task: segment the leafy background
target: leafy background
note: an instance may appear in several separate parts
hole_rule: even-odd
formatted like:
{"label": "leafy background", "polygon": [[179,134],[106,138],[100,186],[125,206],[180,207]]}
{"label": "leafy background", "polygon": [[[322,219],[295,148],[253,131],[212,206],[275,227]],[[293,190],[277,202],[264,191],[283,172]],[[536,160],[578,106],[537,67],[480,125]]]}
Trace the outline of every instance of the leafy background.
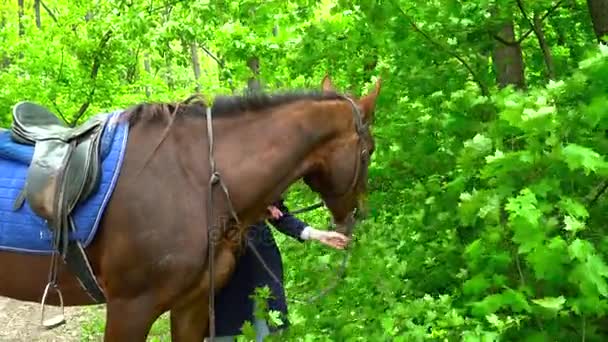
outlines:
{"label": "leafy background", "polygon": [[[357,229],[345,277],[333,291],[313,303],[302,302],[333,282],[343,254],[314,244],[302,244],[278,235],[286,269],[286,289],[290,299],[291,330],[273,340],[316,341],[603,341],[608,338],[608,279],[606,224],[608,220],[608,161],[608,48],[601,39],[608,31],[608,5],[602,0],[556,0],[312,1],[129,0],[120,1],[15,0],[0,2],[0,124],[10,126],[11,105],[26,99],[44,104],[73,124],[96,113],[125,107],[140,101],[178,100],[198,91],[211,99],[215,94],[318,86],[327,71],[339,88],[358,95],[368,91],[379,75],[384,78],[374,126],[377,148],[370,171],[369,217]],[[92,309],[89,322],[82,327],[83,340],[96,339],[102,334],[104,316]],[[316,197],[299,183],[288,194],[292,209],[312,203]],[[155,324],[150,340],[168,340],[168,325],[165,317]],[[322,210],[300,216],[318,227],[325,227],[329,216]]]}

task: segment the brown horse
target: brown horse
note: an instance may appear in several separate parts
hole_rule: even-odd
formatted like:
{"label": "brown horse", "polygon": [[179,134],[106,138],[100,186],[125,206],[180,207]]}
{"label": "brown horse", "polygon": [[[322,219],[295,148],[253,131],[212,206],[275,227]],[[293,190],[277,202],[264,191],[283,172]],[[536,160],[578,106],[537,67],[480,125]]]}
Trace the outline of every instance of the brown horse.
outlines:
{"label": "brown horse", "polygon": [[[375,146],[369,128],[380,87],[379,80],[371,93],[359,99],[336,94],[327,76],[323,81],[323,91],[310,93],[217,98],[209,113],[204,103],[193,101],[176,104],[140,104],[124,112],[121,117],[129,122],[130,131],[126,153],[117,185],[105,212],[97,237],[85,251],[106,299],[107,310],[105,341],[145,342],[151,326],[162,313],[170,310],[172,341],[201,341],[208,332],[209,275],[208,254],[208,228],[221,228],[213,238],[216,243],[213,282],[217,291],[229,280],[246,227],[263,218],[266,206],[273,202],[293,183],[301,178],[314,191],[319,193],[330,212],[337,230],[348,233],[355,221],[353,214],[359,204],[359,195],[366,189],[368,161]],[[0,251],[0,295],[20,300],[39,302],[46,283],[50,257]],[[72,306],[94,304],[74,276],[61,264],[58,281],[66,304]],[[226,196],[221,186],[210,187],[210,159],[214,164],[230,196]],[[213,118],[210,137],[206,117],[210,113]],[[208,218],[207,205],[212,205],[213,218]],[[238,218],[239,225],[232,219],[231,205]],[[208,203],[208,191],[213,191],[213,203]],[[209,152],[209,141],[213,141],[213,156]],[[50,298],[52,306],[59,304],[56,298]]]}

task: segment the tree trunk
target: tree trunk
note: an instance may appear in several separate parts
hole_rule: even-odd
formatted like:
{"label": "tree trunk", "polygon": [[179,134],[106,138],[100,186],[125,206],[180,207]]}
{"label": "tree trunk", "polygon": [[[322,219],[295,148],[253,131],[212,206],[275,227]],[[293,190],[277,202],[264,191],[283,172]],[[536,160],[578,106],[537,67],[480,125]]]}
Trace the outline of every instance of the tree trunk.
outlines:
{"label": "tree trunk", "polygon": [[543,54],[544,60],[547,70],[547,76],[549,80],[554,80],[556,76],[555,73],[555,67],[554,62],[550,48],[546,40],[541,20],[539,14],[535,12],[533,22],[533,28],[537,37],[539,44]]}
{"label": "tree trunk", "polygon": [[605,36],[608,35],[608,0],[587,0],[587,3],[593,26],[598,41],[604,44],[608,44],[608,37]]}
{"label": "tree trunk", "polygon": [[36,24],[37,28],[41,29],[41,24],[40,5],[40,0],[34,0],[34,8]]}
{"label": "tree trunk", "polygon": [[[144,57],[144,68],[149,77],[151,75],[152,75],[150,63],[150,56],[148,52],[145,52]],[[151,94],[150,85],[149,87],[148,82],[146,82],[145,90],[146,98],[150,98]]]}
{"label": "tree trunk", "polygon": [[139,56],[140,49],[135,50],[129,49],[129,54],[132,58],[132,63],[129,64],[126,72],[126,76],[125,78],[128,83],[131,84],[135,83],[138,77],[138,69],[140,61],[139,58],[140,54]]}
{"label": "tree trunk", "polygon": [[201,74],[200,62],[199,57],[198,50],[198,46],[196,42],[194,42],[190,44],[190,48],[192,64],[195,80],[195,91],[200,94],[200,82],[199,82]]}
{"label": "tree trunk", "polygon": [[[173,91],[175,83],[173,76],[172,65],[172,49],[168,39],[165,44],[164,58],[165,62],[165,78],[169,89]],[[170,21],[170,16],[172,8],[168,4],[165,8],[165,24]]]}
{"label": "tree trunk", "polygon": [[18,20],[19,36],[21,37],[23,36],[25,32],[24,31],[23,19],[24,15],[24,0],[18,0],[18,7],[19,5],[18,14]]}
{"label": "tree trunk", "polygon": [[[11,65],[11,61],[9,57],[6,53],[5,50],[1,50],[2,62],[1,67],[3,68],[7,68]],[[0,13],[0,29],[4,29],[6,25],[6,17],[4,13]]]}
{"label": "tree trunk", "polygon": [[506,87],[508,85],[513,85],[517,88],[521,89],[525,88],[524,65],[521,46],[515,38],[513,21],[509,20],[503,24],[501,28],[496,35],[501,39],[496,41],[493,53],[493,58],[496,75],[496,80],[500,88]]}
{"label": "tree trunk", "polygon": [[252,76],[248,80],[247,92],[251,93],[256,93],[261,91],[261,84],[259,78],[259,68],[260,66],[258,57],[254,56],[249,59],[247,63],[249,68],[252,72]]}
{"label": "tree trunk", "polygon": [[[273,27],[272,32],[273,36],[276,37],[278,36],[279,32],[279,27],[276,23]],[[281,79],[277,79],[275,82],[276,89],[277,88],[281,88],[283,87],[283,83],[279,80]]]}

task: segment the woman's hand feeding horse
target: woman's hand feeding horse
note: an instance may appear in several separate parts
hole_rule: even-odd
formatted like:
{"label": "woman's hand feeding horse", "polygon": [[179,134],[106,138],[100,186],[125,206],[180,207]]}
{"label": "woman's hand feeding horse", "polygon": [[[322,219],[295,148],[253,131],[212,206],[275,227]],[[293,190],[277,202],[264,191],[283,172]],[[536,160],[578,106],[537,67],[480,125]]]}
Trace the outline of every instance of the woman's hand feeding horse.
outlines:
{"label": "woman's hand feeding horse", "polygon": [[[113,138],[102,139],[101,180],[91,195],[82,199],[72,212],[76,230],[70,239],[78,239],[107,307],[105,341],[145,341],[151,326],[162,313],[171,310],[171,332],[173,341],[200,341],[207,334],[210,293],[221,290],[232,272],[247,228],[265,215],[267,206],[277,200],[290,185],[300,179],[321,196],[331,214],[337,231],[350,235],[355,221],[355,212],[360,205],[359,195],[366,190],[368,162],[374,148],[374,142],[369,128],[380,88],[380,81],[369,94],[358,99],[335,93],[330,81],[325,77],[322,92],[217,98],[211,108],[196,100],[173,104],[140,104],[108,120],[104,138],[111,127],[123,127],[124,149],[118,141],[104,145]],[[50,240],[44,247],[20,239],[19,249],[6,244],[0,246],[0,295],[22,300],[38,302],[46,285],[51,250]],[[57,283],[66,305],[87,305],[96,303],[75,274],[59,262],[57,269]],[[97,207],[97,220],[88,221],[82,211]],[[8,213],[20,219],[32,213],[15,210]],[[35,228],[54,233],[40,220]],[[51,295],[47,301],[54,305],[59,304],[57,297]],[[7,224],[0,231],[8,235],[13,227]],[[15,161],[0,156],[0,162],[7,163]],[[17,195],[12,192],[0,194],[5,198]],[[25,180],[25,166],[18,174]],[[95,197],[103,189],[103,198]]]}

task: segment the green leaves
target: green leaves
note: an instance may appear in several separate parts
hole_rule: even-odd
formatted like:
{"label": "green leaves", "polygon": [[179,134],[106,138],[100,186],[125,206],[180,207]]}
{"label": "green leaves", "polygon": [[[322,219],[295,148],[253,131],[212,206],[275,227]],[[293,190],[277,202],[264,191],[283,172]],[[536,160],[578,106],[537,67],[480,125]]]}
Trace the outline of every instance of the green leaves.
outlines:
{"label": "green leaves", "polygon": [[547,297],[540,299],[536,299],[532,300],[532,302],[546,309],[554,311],[558,311],[561,310],[566,301],[566,299],[562,296],[558,296],[560,297]]}
{"label": "green leaves", "polygon": [[589,148],[572,143],[567,145],[562,149],[561,154],[563,159],[571,170],[575,170],[582,169],[585,175],[588,175],[592,172],[602,175],[608,175],[608,162],[604,160],[603,156]]}
{"label": "green leaves", "polygon": [[[72,116],[95,88],[87,115],[132,105],[143,100],[180,100],[195,90],[191,44],[196,42],[201,75],[197,82],[203,95],[241,93],[251,77],[258,77],[265,89],[315,87],[328,72],[340,89],[356,95],[362,94],[373,78],[381,75],[384,81],[374,124],[377,147],[370,169],[370,217],[358,231],[346,278],[330,294],[312,305],[290,302],[290,330],[273,340],[316,341],[547,341],[606,340],[605,322],[594,318],[607,314],[608,200],[601,186],[608,175],[606,156],[608,149],[608,64],[605,46],[596,46],[585,2],[522,1],[529,18],[538,15],[554,63],[556,80],[547,80],[545,55],[516,2],[503,0],[461,1],[267,1],[55,1],[47,4],[58,22],[42,10],[42,29],[36,28],[32,6],[26,5],[25,36],[18,36],[17,1],[0,3],[0,83],[1,124],[10,125],[10,107],[22,99],[34,100]],[[284,260],[287,298],[311,297],[333,281],[333,268],[342,255],[317,245],[298,243],[277,234]],[[495,36],[503,20],[495,15],[498,7],[501,16],[512,18],[524,58],[526,90],[497,89],[496,47],[501,45]],[[293,208],[313,203],[316,196],[300,184],[293,187],[289,198]],[[112,28],[112,39],[100,55],[103,61],[95,81],[90,77],[102,36]],[[301,216],[309,223],[325,228],[329,214],[321,210]],[[246,323],[243,330],[249,338],[254,336],[253,326]],[[264,315],[276,324],[280,317],[271,312]],[[257,58],[259,75],[249,66]]]}
{"label": "green leaves", "polygon": [[471,311],[473,315],[481,317],[495,313],[502,309],[509,309],[515,312],[529,312],[531,309],[525,297],[521,292],[511,289],[507,289],[501,293],[487,296],[482,300],[471,304],[472,308]]}
{"label": "green leaves", "polygon": [[595,296],[600,295],[604,297],[608,297],[608,284],[605,278],[608,278],[608,266],[601,257],[597,255],[594,247],[587,241],[576,238],[570,245],[568,249],[571,259],[575,261],[575,268],[570,277],[570,281],[578,285],[582,293],[589,296]]}
{"label": "green leaves", "polygon": [[540,219],[543,215],[538,208],[538,203],[536,197],[530,190],[526,188],[521,191],[519,196],[509,199],[505,209],[510,212],[509,219],[510,224],[514,232],[513,241],[519,245],[518,253],[528,253],[542,244],[545,238],[545,235],[540,225]]}

